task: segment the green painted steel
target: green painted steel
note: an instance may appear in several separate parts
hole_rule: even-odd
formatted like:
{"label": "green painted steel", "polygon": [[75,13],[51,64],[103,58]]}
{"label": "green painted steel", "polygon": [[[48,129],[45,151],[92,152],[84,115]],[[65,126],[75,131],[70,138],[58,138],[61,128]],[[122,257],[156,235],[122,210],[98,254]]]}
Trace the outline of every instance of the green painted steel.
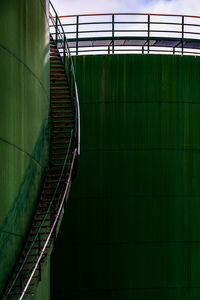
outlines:
{"label": "green painted steel", "polygon": [[49,97],[49,41],[48,18],[48,1],[44,0],[24,0],[18,1],[6,0],[0,4],[1,13],[0,24],[1,31],[0,36],[0,64],[1,68],[0,77],[0,90],[1,98],[0,121],[0,237],[0,292],[6,282],[24,241],[37,199],[41,184],[41,179],[48,161],[49,136],[48,131]]}
{"label": "green painted steel", "polygon": [[197,300],[200,296],[200,217],[200,97],[200,57],[190,57],[155,55],[108,55],[106,56],[80,56],[74,58],[81,110],[81,153],[77,177],[74,181],[66,212],[52,258],[52,299],[102,299],[123,299],[184,300],[188,299]]}

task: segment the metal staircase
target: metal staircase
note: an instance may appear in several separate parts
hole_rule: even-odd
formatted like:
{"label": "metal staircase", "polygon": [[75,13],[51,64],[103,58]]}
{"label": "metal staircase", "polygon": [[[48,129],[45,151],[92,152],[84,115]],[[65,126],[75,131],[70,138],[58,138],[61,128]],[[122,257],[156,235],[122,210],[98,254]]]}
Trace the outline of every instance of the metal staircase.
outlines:
{"label": "metal staircase", "polygon": [[80,120],[78,96],[72,59],[70,53],[65,35],[58,17],[52,5],[51,8],[55,16],[50,15],[50,20],[51,26],[54,30],[57,39],[53,39],[50,35],[50,134],[51,138],[50,153],[50,162],[44,182],[42,190],[24,246],[17,261],[6,286],[0,299],[26,299],[33,295],[36,287],[42,276],[42,272],[53,247],[54,240],[56,236],[64,207],[65,202],[69,192],[71,181],[77,165],[77,157],[80,153]]}

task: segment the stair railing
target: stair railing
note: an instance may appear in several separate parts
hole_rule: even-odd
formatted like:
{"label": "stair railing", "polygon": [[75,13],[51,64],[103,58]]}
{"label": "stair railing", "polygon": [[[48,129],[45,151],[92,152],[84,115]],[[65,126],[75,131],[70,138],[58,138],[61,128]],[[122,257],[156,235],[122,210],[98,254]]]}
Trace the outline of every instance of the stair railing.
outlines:
{"label": "stair railing", "polygon": [[71,89],[71,93],[74,100],[73,106],[74,104],[75,124],[75,129],[74,133],[75,139],[77,143],[77,150],[78,156],[80,153],[80,110],[78,92],[77,88],[75,72],[73,62],[72,56],[70,51],[68,41],[65,34],[62,24],[59,17],[58,16],[54,7],[50,0],[50,30],[61,56],[62,57],[66,72],[67,72],[69,84]]}
{"label": "stair railing", "polygon": [[[40,264],[50,239],[55,231],[58,220],[64,205],[65,199],[68,192],[72,177],[72,173],[74,165],[75,160],[78,153],[77,148],[75,148],[73,154],[68,177],[64,186],[64,190],[60,193],[62,197],[61,201],[59,201],[59,206],[50,231],[43,246],[42,246],[39,254],[37,258],[36,262],[34,262],[33,268],[30,275],[30,271],[26,273],[23,271],[23,281],[27,283],[25,285],[22,289],[20,293],[19,300],[22,300],[37,269],[39,264]],[[56,196],[59,190],[63,177],[65,177],[68,168],[67,163],[69,157],[70,149],[74,146],[72,145],[73,135],[73,128],[71,131],[71,136],[64,162],[54,193],[50,202],[48,208],[38,229],[36,232],[32,242],[15,277],[13,278],[11,283],[4,294],[2,299],[4,300],[8,299],[10,293],[14,287],[16,282],[20,277],[21,272],[22,272],[31,251],[34,245],[36,244],[44,225],[51,208],[56,200]]]}

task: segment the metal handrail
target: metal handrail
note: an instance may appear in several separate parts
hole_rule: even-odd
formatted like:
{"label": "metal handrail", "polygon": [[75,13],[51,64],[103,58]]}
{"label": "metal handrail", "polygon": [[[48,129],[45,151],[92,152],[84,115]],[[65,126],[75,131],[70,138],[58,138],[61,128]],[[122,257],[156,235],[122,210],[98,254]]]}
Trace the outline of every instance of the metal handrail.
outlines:
{"label": "metal handrail", "polygon": [[[77,143],[78,155],[80,155],[80,108],[79,101],[78,92],[75,73],[72,56],[70,50],[67,38],[62,24],[59,17],[58,16],[54,7],[50,0],[50,7],[53,11],[54,15],[50,14],[50,19],[52,23],[52,25],[50,25],[50,28],[54,27],[52,28],[56,31],[55,32],[50,34],[55,35],[55,42],[59,49],[60,53],[63,58],[64,65],[68,72],[68,76],[69,76],[68,80],[71,81],[72,86],[71,87],[72,91],[72,95],[73,93],[75,98],[74,104],[75,116],[75,131],[74,133],[77,140]],[[60,43],[63,46],[59,47]],[[67,60],[66,58],[67,55]]]}
{"label": "metal handrail", "polygon": [[[15,284],[24,266],[33,247],[40,233],[48,215],[54,201],[59,187],[64,173],[69,155],[69,153],[72,143],[73,134],[73,130],[72,128],[71,133],[70,140],[65,158],[64,162],[59,178],[58,182],[55,189],[54,193],[50,202],[46,213],[39,227],[27,252],[19,269],[17,273],[12,281],[12,283],[4,296],[4,299],[6,300],[8,296]],[[25,293],[32,278],[37,268],[36,266],[35,271],[31,273],[31,275],[28,280],[29,283],[27,284],[26,285],[26,290],[24,288],[23,292]],[[43,247],[43,254],[45,250],[48,243],[47,241]],[[37,261],[37,266],[38,266],[39,263],[42,257],[43,256],[39,257]],[[53,231],[50,231],[50,232],[47,239],[49,240],[51,236]],[[68,180],[70,179],[71,181],[71,176],[69,173]],[[20,298],[21,299],[22,299],[21,295]]]}
{"label": "metal handrail", "polygon": [[177,17],[187,17],[196,18],[200,18],[200,16],[188,15],[169,14],[163,14],[147,13],[96,13],[94,14],[86,14],[70,15],[63,15],[58,17],[60,18],[71,17],[75,17],[80,16],[78,17],[85,16],[89,17],[92,16],[102,16],[119,15],[135,15],[144,16],[148,15],[153,16],[161,16],[162,18],[162,16],[166,17],[164,16]]}
{"label": "metal handrail", "polygon": [[44,245],[39,256],[32,272],[27,282],[26,286],[25,286],[19,299],[20,300],[22,300],[26,292],[31,281],[43,255],[50,239],[55,229],[64,204],[65,199],[67,192],[68,191],[72,175],[72,173],[76,156],[77,149],[75,149],[73,155],[73,157],[71,165],[69,174],[64,192],[60,205],[53,224],[51,228],[50,232]]}
{"label": "metal handrail", "polygon": [[[121,13],[103,14],[62,15],[62,28],[70,37],[70,39],[68,38],[69,45],[72,55],[81,53],[88,54],[94,53],[97,54],[103,50],[105,54],[110,52],[110,42],[112,42],[112,53],[119,52],[123,53],[127,51],[130,52],[132,48],[134,53],[136,48],[139,53],[155,53],[155,48],[159,48],[163,49],[163,53],[178,54],[184,55],[185,54],[200,55],[200,16],[169,14],[157,14],[135,13]],[[143,38],[143,45],[142,43],[138,45],[137,38]],[[105,42],[106,38],[110,38],[107,44]],[[164,43],[159,42],[163,39]],[[131,40],[131,43],[125,43]]]}

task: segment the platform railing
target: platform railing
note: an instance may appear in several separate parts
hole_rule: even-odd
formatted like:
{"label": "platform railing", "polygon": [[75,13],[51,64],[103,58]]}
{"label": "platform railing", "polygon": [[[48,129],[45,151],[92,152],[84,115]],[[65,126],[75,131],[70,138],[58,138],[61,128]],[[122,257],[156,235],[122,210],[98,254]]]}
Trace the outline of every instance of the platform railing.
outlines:
{"label": "platform railing", "polygon": [[148,54],[157,53],[186,55],[200,55],[200,16],[178,15],[152,14],[134,13],[117,13],[115,14],[96,14],[68,15],[59,17],[62,23],[62,27],[68,37],[69,47],[73,55],[87,54],[124,53],[141,53]]}

